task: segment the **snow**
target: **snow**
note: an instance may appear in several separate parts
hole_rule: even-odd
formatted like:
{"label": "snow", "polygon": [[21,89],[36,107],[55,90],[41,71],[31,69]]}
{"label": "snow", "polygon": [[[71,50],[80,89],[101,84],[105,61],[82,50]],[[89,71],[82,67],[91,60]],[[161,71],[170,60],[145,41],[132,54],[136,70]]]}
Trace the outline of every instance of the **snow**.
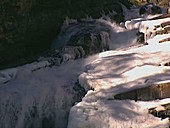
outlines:
{"label": "snow", "polygon": [[169,126],[169,120],[167,119],[162,120],[149,114],[148,113],[148,109],[154,107],[160,108],[159,106],[164,103],[169,103],[170,99],[166,99],[153,101],[144,102],[140,101],[137,102],[129,100],[114,100],[114,95],[134,89],[149,86],[157,83],[161,83],[168,82],[170,73],[170,67],[166,66],[161,66],[160,67],[161,63],[167,62],[170,58],[169,56],[170,52],[169,48],[170,46],[170,42],[166,42],[161,44],[157,43],[152,44],[141,47],[131,48],[125,50],[109,51],[100,53],[98,58],[89,64],[86,68],[85,72],[79,76],[79,82],[81,86],[85,88],[88,92],[81,102],[75,105],[70,111],[68,128],[86,128],[90,127],[95,128],[123,128],[127,127],[140,128],[164,128]]}
{"label": "snow", "polygon": [[165,22],[170,21],[170,18],[165,18],[163,19],[151,20],[143,21],[141,22],[140,31],[141,32],[145,33],[146,31],[146,29],[152,31],[155,27],[156,26],[160,25],[160,24]]}
{"label": "snow", "polygon": [[[0,127],[7,128],[16,127],[14,128],[31,127],[41,127],[42,118],[54,115],[49,119],[54,120],[56,128],[60,128],[65,127],[66,122],[62,122],[65,117],[63,111],[66,111],[68,104],[72,104],[71,100],[74,98],[71,94],[66,93],[62,87],[69,87],[77,82],[77,78],[80,84],[87,92],[87,93],[80,103],[75,104],[70,110],[68,128],[149,128],[167,128],[170,124],[168,118],[162,120],[148,113],[148,109],[151,108],[156,107],[156,109],[163,110],[162,105],[170,102],[170,98],[159,100],[145,102],[141,101],[136,102],[132,100],[115,100],[114,95],[131,90],[156,84],[169,82],[170,68],[169,66],[162,66],[170,60],[170,42],[167,42],[159,44],[157,40],[169,36],[168,33],[167,35],[157,36],[147,41],[149,45],[138,47],[131,47],[126,49],[112,50],[95,55],[84,59],[71,60],[59,66],[54,66],[50,67],[50,63],[47,61],[33,62],[33,63],[18,67],[0,71]],[[117,43],[111,44],[110,48],[125,48],[127,44],[134,44],[137,29],[140,28],[140,32],[145,32],[147,27],[153,29],[154,26],[169,20],[169,18],[159,20],[159,22],[155,21],[143,21],[147,18],[139,18],[124,23],[128,30],[124,30],[124,28],[118,27],[111,23],[108,25],[116,28],[115,30],[116,34],[111,37],[105,32],[102,33],[102,40],[106,45],[108,37],[114,40]],[[124,12],[128,20],[133,13],[136,18],[136,12],[127,11],[124,7]],[[31,115],[31,111],[33,113],[32,107],[39,112],[34,119]],[[68,54],[63,55],[65,61],[73,57]],[[66,20],[65,24],[67,27],[70,21]],[[63,109],[64,100],[68,101],[67,102]]]}
{"label": "snow", "polygon": [[156,43],[160,43],[158,42],[162,40],[170,37],[170,33],[167,34],[157,35],[154,37],[148,40],[147,43],[151,45],[151,44]]}
{"label": "snow", "polygon": [[160,25],[158,24],[161,23],[165,21],[168,21],[168,19],[161,19],[160,21],[154,20],[150,20],[153,18],[160,16],[160,14],[156,14],[158,15],[153,15],[139,16],[135,16],[135,18],[127,20],[126,19],[125,26],[126,28],[130,30],[132,29],[136,29],[139,28],[140,32],[146,33],[145,32],[148,27],[152,28],[156,25]]}
{"label": "snow", "polygon": [[70,112],[68,128],[131,128],[129,127],[138,128],[165,128],[170,125],[169,124],[169,120],[167,119],[162,120],[153,116],[149,114],[147,109],[144,109],[141,107],[149,103],[147,102],[138,102],[127,100],[120,101],[120,100],[99,99],[97,97],[97,96],[94,98],[98,99],[95,101],[83,101],[72,108]]}
{"label": "snow", "polygon": [[[108,88],[119,85],[120,84],[128,83],[132,81],[134,83],[138,82],[142,84],[143,83],[144,83],[146,79],[149,79],[149,81],[162,81],[167,80],[170,78],[168,76],[170,72],[170,68],[169,67],[159,66],[162,62],[167,62],[170,58],[169,56],[170,50],[169,51],[170,43],[161,43],[163,44],[158,44],[154,47],[149,45],[142,47],[138,48],[130,49],[126,51],[113,51],[106,52],[99,54],[100,58],[96,60],[89,65],[88,66],[88,70],[79,76],[79,81],[82,86],[88,90],[89,88],[93,88],[96,90],[103,88]],[[159,76],[161,75],[162,77]]]}
{"label": "snow", "polygon": [[[0,71],[0,85],[4,83],[8,82],[16,78],[18,74],[23,74],[21,75],[26,74],[28,74],[33,72],[42,68],[48,67],[50,64],[48,61],[42,61],[40,62],[35,62],[28,64],[25,65],[20,67],[12,68]],[[23,73],[20,73],[21,72]]]}
{"label": "snow", "polygon": [[139,28],[141,24],[141,21],[145,20],[147,20],[142,18],[139,18],[135,19],[129,20],[125,22],[125,27],[130,30],[133,29]]}

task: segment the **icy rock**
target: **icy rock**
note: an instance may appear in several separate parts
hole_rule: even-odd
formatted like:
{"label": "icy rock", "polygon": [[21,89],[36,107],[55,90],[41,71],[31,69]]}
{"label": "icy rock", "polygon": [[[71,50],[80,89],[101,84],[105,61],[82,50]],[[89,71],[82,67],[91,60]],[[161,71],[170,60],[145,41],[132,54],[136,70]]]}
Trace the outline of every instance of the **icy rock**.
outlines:
{"label": "icy rock", "polygon": [[8,69],[0,71],[0,84],[6,83],[7,82],[11,80],[16,78],[18,70],[17,68],[10,68],[12,69]]}
{"label": "icy rock", "polygon": [[[170,37],[170,32],[169,34],[157,35],[154,37],[150,39],[148,39],[147,43],[151,45],[154,45],[156,43],[161,43],[162,41],[166,42],[166,38],[167,39]],[[168,41],[169,40],[167,40],[167,41]]]}
{"label": "icy rock", "polygon": [[28,74],[35,71],[40,69],[43,68],[50,66],[50,63],[47,61],[42,61],[38,62],[34,62],[29,64],[23,65],[25,66],[20,67],[20,72],[24,72],[24,74]]}
{"label": "icy rock", "polygon": [[132,19],[135,19],[140,17],[138,11],[140,10],[137,8],[133,8],[135,9],[129,9],[131,10],[124,11],[125,19],[124,17],[125,21]]}
{"label": "icy rock", "polygon": [[[158,79],[158,75],[163,75],[162,80],[168,80],[169,67],[158,67],[158,65],[167,60],[170,59],[168,55],[169,54],[169,50],[167,44],[163,43],[165,44],[161,44],[154,46],[150,45],[139,48],[132,49],[128,51],[119,51],[115,52],[115,51],[112,52],[110,51],[99,54],[100,58],[96,60],[88,66],[87,70],[81,76],[80,74],[79,80],[80,84],[87,89],[92,88],[96,90],[103,88],[108,88],[113,87],[120,84],[134,82],[135,84],[138,80],[140,82],[138,83],[142,83],[146,80],[145,79],[143,79],[148,77],[148,80],[151,75],[156,77],[151,77],[150,79],[154,80],[155,79],[161,80],[161,78]],[[168,72],[165,75],[164,72]],[[165,52],[162,51],[164,50]]]}
{"label": "icy rock", "polygon": [[[95,128],[122,128],[126,127],[141,128],[156,128],[154,127],[164,128],[169,126],[169,120],[167,119],[162,120],[148,113],[148,108],[154,107],[153,103],[158,101],[138,102],[126,100],[115,100],[114,97],[115,95],[135,89],[149,86],[157,82],[169,80],[170,68],[167,66],[158,66],[162,63],[170,59],[169,55],[170,53],[169,46],[170,48],[170,42],[160,44],[143,46],[144,47],[126,49],[126,50],[109,51],[100,53],[98,58],[89,64],[86,69],[84,73],[79,76],[79,82],[82,87],[88,92],[82,100],[83,101],[72,107],[70,112],[69,119],[68,128],[88,128],[86,127]],[[159,100],[158,107],[160,104],[161,100]]]}
{"label": "icy rock", "polygon": [[19,66],[15,68],[6,69],[1,71],[0,72],[0,84],[3,84],[8,82],[14,79],[19,75],[22,74],[22,76],[27,75],[37,70],[39,70],[43,68],[45,68],[51,65],[50,64],[48,61],[41,61],[39,62],[35,62],[21,66]]}
{"label": "icy rock", "polygon": [[[22,66],[12,69],[4,70],[0,73],[0,77],[9,76],[8,74],[16,74],[16,77],[11,78],[15,78],[8,82],[0,84],[0,128],[40,128],[44,127],[59,128],[66,128],[68,115],[70,109],[74,103],[81,99],[82,94],[79,89],[74,90],[77,82],[77,77],[82,73],[85,66],[87,64],[98,57],[96,56],[90,56],[89,58],[81,59],[76,59],[78,60],[68,62],[59,66],[53,66],[49,68],[44,66],[50,64],[46,61],[41,62],[43,63],[36,62]],[[39,70],[36,69],[41,67],[43,67]]]}
{"label": "icy rock", "polygon": [[42,57],[39,58],[38,61],[48,61],[49,65],[47,66],[52,66],[57,65],[57,66],[68,61],[73,60],[80,58],[83,58],[85,55],[85,53],[82,47],[80,46],[66,46],[60,49],[53,50],[49,52],[48,53],[46,56]]}
{"label": "icy rock", "polygon": [[71,109],[70,113],[69,118],[68,128],[126,128],[124,127],[131,128],[129,127],[138,128],[153,128],[157,127],[162,128],[169,126],[169,122],[168,119],[166,119],[162,120],[153,116],[149,114],[148,114],[147,110],[142,109],[142,107],[136,102],[132,101],[128,101],[108,100],[98,100],[95,102],[83,102],[79,103]]}
{"label": "icy rock", "polygon": [[141,26],[141,21],[147,20],[142,18],[138,18],[136,19],[129,20],[125,22],[125,27],[130,30],[132,29],[136,29],[139,28],[140,24]]}
{"label": "icy rock", "polygon": [[139,9],[139,13],[140,15],[145,14],[151,14],[153,15],[157,14],[161,14],[162,13],[162,9],[158,6],[155,5],[151,3],[147,4],[146,4],[140,7],[142,8]]}
{"label": "icy rock", "polygon": [[66,46],[62,48],[61,53],[61,54],[65,55],[64,54],[70,55],[70,58],[74,59],[79,58],[81,58],[85,56],[85,53],[82,47],[80,46]]}
{"label": "icy rock", "polygon": [[[150,35],[150,33],[154,31],[156,26],[160,26],[161,24],[170,20],[170,18],[166,18],[162,19],[152,20],[142,21],[140,26],[139,31],[146,34],[147,35],[145,36]],[[150,38],[151,37],[146,37],[146,40]]]}

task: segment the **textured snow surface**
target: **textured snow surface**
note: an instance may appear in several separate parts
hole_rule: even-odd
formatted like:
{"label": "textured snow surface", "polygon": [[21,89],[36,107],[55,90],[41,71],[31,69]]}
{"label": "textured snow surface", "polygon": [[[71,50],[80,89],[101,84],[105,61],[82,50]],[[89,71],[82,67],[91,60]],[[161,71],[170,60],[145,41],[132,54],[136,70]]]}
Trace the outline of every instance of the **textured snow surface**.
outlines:
{"label": "textured snow surface", "polygon": [[148,44],[153,44],[154,43],[155,44],[160,43],[158,42],[162,40],[170,37],[170,33],[167,34],[157,35],[156,36],[152,38],[147,41]]}
{"label": "textured snow surface", "polygon": [[159,25],[159,24],[168,20],[169,19],[161,19],[160,21],[154,20],[148,20],[159,16],[161,15],[159,14],[155,15],[152,15],[140,16],[126,21],[125,23],[125,27],[130,30],[133,29],[139,28],[140,30],[140,32],[144,32],[144,34],[148,26],[149,27],[154,27],[155,25]]}
{"label": "textured snow surface", "polygon": [[95,90],[117,86],[121,84],[129,84],[132,88],[132,85],[136,86],[136,83],[140,84],[145,84],[149,82],[156,82],[160,81],[169,80],[170,68],[170,67],[166,66],[160,66],[158,65],[163,65],[163,63],[167,63],[170,58],[169,53],[170,55],[170,51],[169,49],[170,45],[169,41],[168,43],[165,43],[153,45],[149,45],[133,49],[131,49],[124,51],[110,51],[102,53],[99,54],[100,58],[97,59],[90,64],[86,66],[86,72],[85,72],[79,76],[79,81],[82,86],[87,89],[93,88]]}
{"label": "textured snow surface", "polygon": [[164,82],[169,80],[170,72],[170,67],[166,66],[162,66],[170,59],[169,53],[170,55],[170,42],[160,44],[156,43],[137,48],[131,48],[126,50],[110,51],[100,53],[98,58],[88,65],[87,65],[84,73],[79,76],[79,82],[88,92],[81,102],[74,106],[70,111],[68,128],[131,128],[129,127],[138,128],[165,128],[170,125],[168,119],[162,120],[149,114],[148,113],[148,108],[158,106],[162,103],[169,103],[170,99],[159,100],[155,101],[147,102],[138,102],[127,100],[114,100],[114,95],[123,92],[137,88],[148,86],[155,84],[159,82]]}
{"label": "textured snow surface", "polygon": [[152,31],[155,27],[156,26],[160,25],[162,23],[170,21],[170,18],[166,18],[162,19],[152,20],[142,21],[140,27],[140,32],[146,33],[145,32],[147,31],[145,30],[149,30]]}
{"label": "textured snow surface", "polygon": [[[75,106],[71,109],[70,114],[68,128],[132,128],[167,128],[165,127],[169,125],[169,123],[168,119],[161,120],[161,119],[155,117],[150,114],[148,114],[148,109],[146,108],[141,107],[146,105],[152,105],[152,103],[146,102],[137,102],[128,100],[124,101],[107,99],[99,99],[94,93],[93,96],[94,100],[86,100],[86,98],[80,103]],[[88,96],[91,97],[93,97],[92,96]]]}
{"label": "textured snow surface", "polygon": [[37,62],[14,68],[0,71],[0,76],[0,107],[0,128],[40,128],[44,127],[61,128],[67,127],[67,116],[70,108],[75,101],[74,92],[69,92],[73,87],[77,81],[78,76],[84,71],[84,66],[89,63],[89,61],[93,60],[98,56],[91,56],[90,58],[77,60],[66,63],[59,66],[48,67],[48,61]]}

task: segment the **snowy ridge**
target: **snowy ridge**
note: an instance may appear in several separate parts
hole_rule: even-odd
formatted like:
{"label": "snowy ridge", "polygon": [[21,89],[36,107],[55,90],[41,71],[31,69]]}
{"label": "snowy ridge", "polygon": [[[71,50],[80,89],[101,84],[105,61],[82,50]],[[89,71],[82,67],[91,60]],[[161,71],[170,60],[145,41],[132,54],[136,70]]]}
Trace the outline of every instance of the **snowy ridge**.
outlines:
{"label": "snowy ridge", "polygon": [[138,102],[127,100],[114,100],[114,95],[134,89],[149,86],[153,84],[169,81],[170,67],[161,64],[170,59],[169,55],[170,53],[169,46],[170,48],[170,42],[160,44],[156,43],[137,48],[133,48],[126,50],[110,51],[104,52],[99,54],[99,58],[94,61],[88,65],[85,72],[79,76],[79,82],[88,92],[81,102],[74,106],[70,111],[68,128],[86,128],[90,127],[97,128],[123,128],[127,127],[142,128],[164,128],[169,127],[169,120],[167,119],[162,120],[149,114],[148,113],[148,109],[154,106],[158,106],[166,101],[168,104],[170,101],[169,99],[155,101],[149,102],[144,102],[138,101]]}

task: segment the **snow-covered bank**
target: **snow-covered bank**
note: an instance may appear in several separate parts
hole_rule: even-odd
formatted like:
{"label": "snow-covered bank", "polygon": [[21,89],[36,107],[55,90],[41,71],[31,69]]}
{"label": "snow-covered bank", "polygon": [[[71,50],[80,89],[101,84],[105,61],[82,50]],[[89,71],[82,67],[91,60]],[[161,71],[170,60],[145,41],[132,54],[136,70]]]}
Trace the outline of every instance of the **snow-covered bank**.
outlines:
{"label": "snow-covered bank", "polygon": [[[168,119],[162,120],[152,115],[148,114],[148,108],[153,107],[153,102],[138,102],[126,100],[118,101],[120,100],[114,100],[114,95],[131,90],[135,88],[139,88],[152,85],[157,82],[169,80],[170,71],[170,67],[164,65],[170,58],[170,52],[169,48],[170,46],[170,42],[160,44],[156,43],[137,48],[131,48],[126,50],[110,51],[104,52],[99,54],[99,58],[94,61],[86,67],[86,71],[79,76],[79,82],[86,90],[90,90],[86,95],[81,102],[74,106],[70,111],[68,128],[123,128],[127,127],[144,128],[165,128],[169,126],[169,122]],[[160,102],[160,104],[165,100],[159,100],[154,103]],[[146,103],[148,107],[143,107]],[[168,98],[166,103],[170,102]],[[95,90],[93,91],[89,89]]]}
{"label": "snow-covered bank", "polygon": [[[144,102],[138,102],[127,100],[123,101],[118,100],[100,99],[99,99],[97,95],[95,97],[95,94],[91,94],[91,96],[89,96],[89,98],[93,96],[93,100],[85,99],[80,103],[73,107],[70,112],[68,128],[132,128],[167,128],[169,125],[169,120],[167,119],[162,120],[158,118],[157,118],[150,114],[148,114],[148,110],[143,108],[142,106],[149,105],[147,106],[152,105],[152,103]],[[87,96],[88,98],[88,93]],[[155,103],[157,102],[156,100]]]}
{"label": "snow-covered bank", "polygon": [[[170,43],[162,43],[164,44],[151,45],[147,45],[142,47],[131,49],[124,51],[118,50],[120,51],[110,51],[99,54],[100,58],[96,60],[89,65],[87,66],[88,70],[81,75],[80,75],[79,80],[80,84],[84,87],[87,88],[87,87],[95,89],[93,90],[98,90],[104,88],[108,88],[116,86],[120,84],[129,83],[132,85],[132,81],[135,85],[135,83],[141,84],[146,83],[145,80],[150,81],[162,81],[167,80],[170,78],[168,76],[170,72],[170,68],[169,67],[159,66],[157,66],[163,64],[161,63],[166,63],[170,59],[169,55],[170,53],[169,46],[170,48]],[[161,75],[163,77],[158,77]]]}

